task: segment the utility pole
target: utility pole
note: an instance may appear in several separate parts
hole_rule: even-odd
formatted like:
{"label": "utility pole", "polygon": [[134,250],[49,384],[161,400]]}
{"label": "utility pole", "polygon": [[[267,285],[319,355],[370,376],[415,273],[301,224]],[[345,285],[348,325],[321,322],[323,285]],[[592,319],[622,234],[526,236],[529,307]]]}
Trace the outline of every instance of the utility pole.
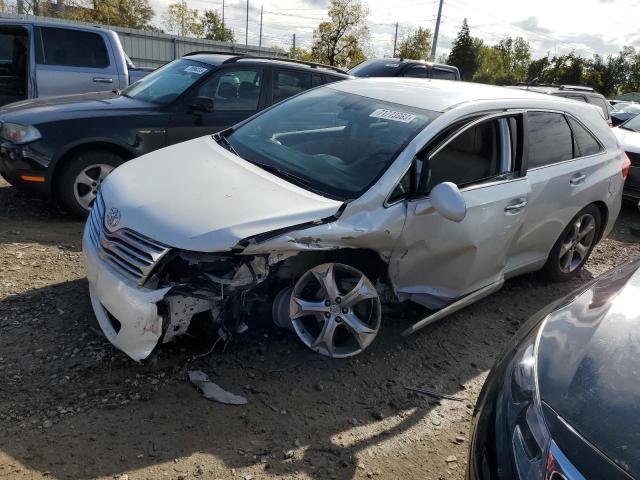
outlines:
{"label": "utility pole", "polygon": [[438,12],[435,29],[434,34],[432,47],[431,54],[431,60],[435,60],[437,46],[439,31],[441,20],[442,9],[444,0],[440,0]]}
{"label": "utility pole", "polygon": [[225,23],[225,0],[222,0],[222,25],[224,29]]}
{"label": "utility pole", "polygon": [[396,22],[395,29],[394,44],[393,49],[393,53],[392,57],[395,58],[396,56],[397,34],[398,36],[398,22]]}
{"label": "utility pole", "polygon": [[262,36],[263,18],[263,7],[261,4],[260,28],[259,41],[259,47],[261,50],[262,42]]}
{"label": "utility pole", "polygon": [[296,35],[297,34],[293,33],[292,52],[292,58],[295,59],[296,59]]}
{"label": "utility pole", "polygon": [[249,14],[249,0],[247,0],[246,15],[246,22],[245,41],[245,50],[248,51],[248,34]]}

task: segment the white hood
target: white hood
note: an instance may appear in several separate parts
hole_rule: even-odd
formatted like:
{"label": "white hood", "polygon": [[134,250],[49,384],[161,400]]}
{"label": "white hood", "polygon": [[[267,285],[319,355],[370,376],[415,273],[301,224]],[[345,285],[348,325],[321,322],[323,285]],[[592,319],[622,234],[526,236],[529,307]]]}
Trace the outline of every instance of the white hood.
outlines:
{"label": "white hood", "polygon": [[129,162],[118,168],[106,179],[101,188],[106,212],[115,207],[120,211],[120,220],[117,228],[125,227],[172,247],[200,252],[229,250],[244,238],[271,231],[329,217],[337,212],[342,203],[318,195],[298,187],[239,158],[217,144],[209,135],[156,151]]}
{"label": "white hood", "polygon": [[621,146],[624,151],[636,153],[640,153],[640,133],[637,132],[616,127],[613,131]]}

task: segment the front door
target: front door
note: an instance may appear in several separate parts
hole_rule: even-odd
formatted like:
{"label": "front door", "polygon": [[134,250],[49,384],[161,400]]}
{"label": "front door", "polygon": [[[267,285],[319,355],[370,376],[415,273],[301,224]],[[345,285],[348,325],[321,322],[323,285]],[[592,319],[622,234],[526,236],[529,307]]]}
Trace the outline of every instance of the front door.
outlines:
{"label": "front door", "polygon": [[[492,117],[475,120],[453,132],[434,152],[428,154],[428,160],[421,162],[423,179],[418,198],[408,201],[406,223],[390,262],[390,274],[396,290],[402,298],[410,299],[433,309],[441,308],[454,300],[491,284],[501,281],[510,252],[523,224],[530,189],[528,180],[521,175],[521,148],[516,147],[521,116]],[[429,193],[434,186],[445,181],[458,185],[467,207],[466,217],[458,223],[445,218],[432,208]]]}
{"label": "front door", "polygon": [[[226,69],[214,74],[198,86],[186,96],[171,119],[167,134],[168,144],[173,144],[206,135],[212,134],[229,127],[253,115],[263,107],[263,67],[238,67]],[[202,111],[191,107],[197,97],[207,97],[213,100],[213,111]]]}

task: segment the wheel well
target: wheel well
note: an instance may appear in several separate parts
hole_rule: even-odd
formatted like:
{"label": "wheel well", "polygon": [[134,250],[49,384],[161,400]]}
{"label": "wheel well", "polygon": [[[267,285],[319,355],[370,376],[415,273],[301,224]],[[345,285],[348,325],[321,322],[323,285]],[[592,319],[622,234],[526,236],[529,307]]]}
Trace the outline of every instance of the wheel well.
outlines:
{"label": "wheel well", "polygon": [[126,161],[131,159],[135,156],[130,151],[120,146],[106,142],[95,142],[93,143],[83,144],[72,148],[61,156],[56,163],[53,174],[52,181],[52,190],[55,194],[59,178],[61,173],[64,169],[65,163],[77,155],[91,151],[106,151],[118,155]]}
{"label": "wheel well", "polygon": [[595,206],[599,209],[601,216],[601,223],[600,230],[598,233],[597,241],[599,242],[602,238],[608,222],[608,218],[609,214],[607,205],[601,201],[597,201],[591,204]]}
{"label": "wheel well", "polygon": [[284,260],[277,265],[277,270],[276,275],[279,280],[284,281],[296,280],[309,269],[320,264],[329,262],[342,263],[356,268],[364,273],[374,284],[379,280],[386,282],[388,265],[382,259],[378,253],[369,249],[354,249],[347,248],[338,250],[324,251],[305,251]]}

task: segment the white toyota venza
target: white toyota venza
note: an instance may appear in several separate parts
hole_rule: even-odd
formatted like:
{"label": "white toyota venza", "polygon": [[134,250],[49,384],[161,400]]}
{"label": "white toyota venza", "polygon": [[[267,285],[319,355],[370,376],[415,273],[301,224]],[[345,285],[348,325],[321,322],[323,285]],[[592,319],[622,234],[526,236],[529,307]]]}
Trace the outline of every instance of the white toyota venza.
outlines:
{"label": "white toyota venza", "polygon": [[429,308],[430,314],[404,331],[410,333],[499,289],[507,278],[543,268],[552,280],[569,279],[583,266],[597,242],[610,231],[619,212],[627,163],[615,138],[596,106],[524,91],[459,82],[400,79],[355,79],[320,87],[287,100],[230,129],[148,154],[117,168],[104,182],[87,223],[83,244],[92,305],[103,332],[111,342],[136,361],[146,358],[158,344],[193,331],[201,323],[212,325],[225,340],[246,331],[256,302],[271,301],[275,324],[292,330],[307,347],[330,357],[351,357],[369,347],[382,325],[382,303],[411,300]]}

